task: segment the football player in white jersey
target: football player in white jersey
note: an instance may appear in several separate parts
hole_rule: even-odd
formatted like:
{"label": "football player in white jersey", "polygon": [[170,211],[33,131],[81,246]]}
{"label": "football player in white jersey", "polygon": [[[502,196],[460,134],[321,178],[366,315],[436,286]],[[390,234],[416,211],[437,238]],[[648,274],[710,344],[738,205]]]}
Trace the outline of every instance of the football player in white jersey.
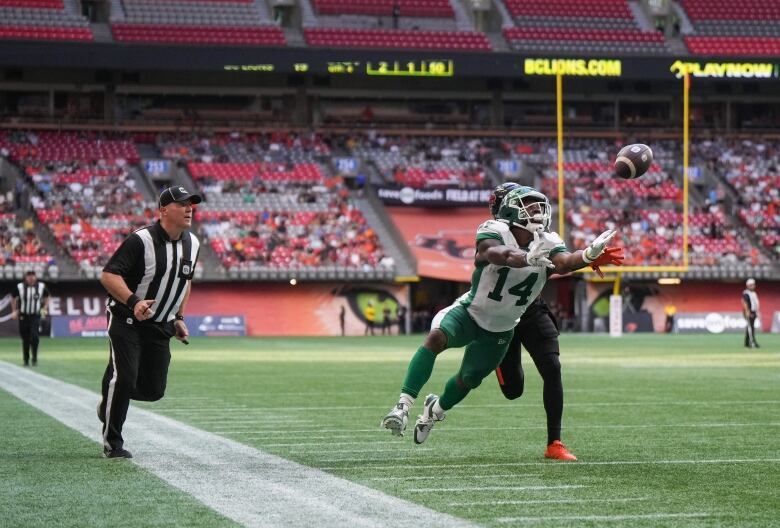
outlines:
{"label": "football player in white jersey", "polygon": [[[543,381],[543,402],[546,414],[547,430],[547,446],[544,452],[544,458],[574,462],[576,458],[561,441],[561,427],[563,411],[564,395],[561,371],[558,321],[540,294],[528,307],[515,327],[513,336],[506,354],[495,372],[503,395],[508,399],[513,400],[521,397],[524,391],[524,372],[521,359],[521,349],[525,348],[533,361]],[[608,247],[590,266],[603,277],[599,265],[620,265],[623,259],[622,248],[616,247]],[[489,205],[492,216],[497,217],[502,198],[511,190],[521,186],[516,183],[508,182],[497,187],[491,194]]]}
{"label": "football player in white jersey", "polygon": [[430,332],[410,362],[398,402],[380,424],[396,435],[403,435],[408,419],[408,412],[432,371],[436,356],[447,348],[466,347],[460,369],[447,383],[441,397],[431,394],[426,397],[424,408],[415,425],[414,441],[419,444],[425,441],[436,422],[444,419],[445,412],[461,401],[500,365],[513,335],[514,328],[528,306],[538,296],[550,273],[564,274],[587,266],[596,261],[616,232],[610,229],[598,236],[586,249],[569,253],[559,235],[548,231],[551,218],[551,207],[545,195],[529,187],[520,187],[509,192],[501,202],[496,219],[484,222],[477,230],[475,265],[470,290],[436,315]]}

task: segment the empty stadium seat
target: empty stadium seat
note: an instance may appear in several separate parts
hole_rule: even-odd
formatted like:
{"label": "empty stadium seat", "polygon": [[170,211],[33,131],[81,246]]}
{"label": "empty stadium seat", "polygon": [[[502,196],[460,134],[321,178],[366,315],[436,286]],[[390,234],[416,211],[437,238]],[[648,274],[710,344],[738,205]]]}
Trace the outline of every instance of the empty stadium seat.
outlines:
{"label": "empty stadium seat", "polygon": [[308,28],[303,31],[308,46],[333,47],[425,49],[443,49],[467,51],[488,51],[492,49],[488,39],[484,33],[457,31],[423,31],[401,30],[366,29],[326,28]]}

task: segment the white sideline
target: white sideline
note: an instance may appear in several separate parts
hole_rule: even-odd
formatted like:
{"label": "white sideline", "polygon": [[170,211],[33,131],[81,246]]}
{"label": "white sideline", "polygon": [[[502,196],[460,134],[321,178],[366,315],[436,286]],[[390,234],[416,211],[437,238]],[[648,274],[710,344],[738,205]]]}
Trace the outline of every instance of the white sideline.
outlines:
{"label": "white sideline", "polygon": [[[480,468],[489,467],[535,467],[539,466],[561,468],[594,465],[618,466],[625,465],[674,465],[679,464],[683,465],[690,464],[694,465],[701,464],[733,464],[780,463],[780,458],[758,458],[752,459],[737,458],[733,459],[700,459],[678,460],[635,460],[613,461],[588,461],[580,460],[575,463],[555,463],[550,461],[540,462],[483,463],[479,465]],[[422,465],[416,464],[407,468],[412,470],[425,469],[436,469],[471,468],[474,464],[460,464],[448,462],[449,460],[468,457],[466,456],[450,455],[447,463]],[[406,468],[402,466],[392,466],[364,465],[359,469],[375,471],[388,470],[395,471]],[[321,463],[341,463],[348,462],[352,464],[369,461],[368,459],[343,459],[339,460],[320,460]],[[322,470],[335,470],[344,469],[344,467],[323,467]]]}
{"label": "white sideline", "polygon": [[[127,446],[134,454],[134,463],[195,498],[220,514],[242,525],[256,527],[282,526],[286,527],[337,526],[363,527],[416,526],[423,520],[425,525],[443,527],[474,526],[467,521],[429,509],[366,487],[198,429],[154,413],[131,406],[125,429]],[[0,361],[0,388],[96,442],[95,457],[100,456],[100,429],[95,409],[99,396],[94,392]],[[105,460],[105,464],[115,464],[117,460]]]}

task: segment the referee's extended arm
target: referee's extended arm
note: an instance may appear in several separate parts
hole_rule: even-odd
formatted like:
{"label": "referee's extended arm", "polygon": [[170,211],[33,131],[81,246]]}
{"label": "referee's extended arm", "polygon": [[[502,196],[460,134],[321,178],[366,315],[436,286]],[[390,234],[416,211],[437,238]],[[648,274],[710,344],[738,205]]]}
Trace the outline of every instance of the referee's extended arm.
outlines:
{"label": "referee's extended arm", "polygon": [[[129,289],[122,276],[108,272],[103,271],[99,280],[102,285],[109,293],[113,297],[118,300],[124,299],[125,305],[132,295],[133,297],[133,292]],[[154,316],[154,312],[151,307],[156,302],[153,300],[141,300],[137,302],[133,308],[133,314],[137,321],[142,321]]]}

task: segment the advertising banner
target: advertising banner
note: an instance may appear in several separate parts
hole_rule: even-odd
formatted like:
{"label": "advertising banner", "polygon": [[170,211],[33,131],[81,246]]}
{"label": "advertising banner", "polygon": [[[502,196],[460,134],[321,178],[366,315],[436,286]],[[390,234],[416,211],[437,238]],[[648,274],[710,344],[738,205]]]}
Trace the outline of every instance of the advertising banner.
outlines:
{"label": "advertising banner", "polygon": [[[726,333],[744,333],[746,326],[746,320],[741,312],[677,312],[674,323],[674,332],[679,333],[711,333],[715,334]],[[756,333],[760,332],[761,323],[759,319],[756,320]]]}
{"label": "advertising banner", "polygon": [[611,295],[609,299],[610,312],[609,313],[609,333],[611,337],[618,337],[622,336],[623,330],[623,322],[622,297],[619,295]]}
{"label": "advertising banner", "polygon": [[192,337],[205,336],[247,336],[246,323],[243,315],[204,315],[200,316],[185,316],[185,322]]}
{"label": "advertising banner", "polygon": [[780,333],[780,311],[775,311],[772,319],[771,330],[772,333]]}
{"label": "advertising banner", "polygon": [[478,226],[490,217],[486,199],[479,209],[456,208],[444,209],[427,209],[411,207],[389,207],[388,212],[417,259],[418,275],[426,277],[463,282],[469,282],[473,271],[476,243],[476,234]]}
{"label": "advertising banner", "polygon": [[[191,337],[206,336],[246,336],[246,325],[243,315],[200,315],[198,316],[186,316],[185,320]],[[105,315],[99,316],[52,316],[51,337],[107,337],[107,319]]]}
{"label": "advertising banner", "polygon": [[461,189],[457,188],[427,189],[414,189],[410,187],[397,188],[387,187],[377,187],[377,196],[387,205],[402,205],[424,207],[486,207],[493,189]]}
{"label": "advertising banner", "polygon": [[104,314],[99,316],[53,316],[51,319],[51,337],[107,337],[107,318]]}

